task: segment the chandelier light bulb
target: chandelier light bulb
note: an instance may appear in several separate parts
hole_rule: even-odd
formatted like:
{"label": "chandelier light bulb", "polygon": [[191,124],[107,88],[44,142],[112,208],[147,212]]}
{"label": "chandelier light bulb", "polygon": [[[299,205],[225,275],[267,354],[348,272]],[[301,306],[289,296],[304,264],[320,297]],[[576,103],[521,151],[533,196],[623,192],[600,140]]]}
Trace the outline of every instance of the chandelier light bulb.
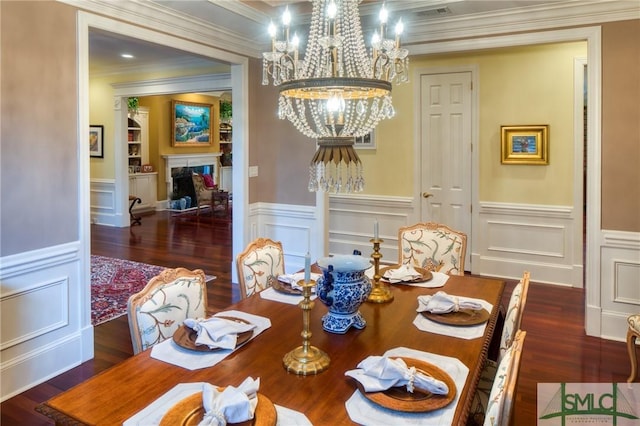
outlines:
{"label": "chandelier light bulb", "polygon": [[327,17],[332,20],[335,19],[335,18],[337,14],[337,6],[335,2],[333,1],[331,1],[328,6],[327,9]]}
{"label": "chandelier light bulb", "polygon": [[383,5],[379,13],[379,17],[380,21],[382,24],[386,24],[388,19],[388,12],[386,8],[383,3]]}
{"label": "chandelier light bulb", "polygon": [[291,14],[287,6],[283,14],[282,18],[282,22],[285,27],[287,27],[290,25],[291,19]]}
{"label": "chandelier light bulb", "polygon": [[400,36],[403,32],[404,30],[404,26],[401,19],[399,19],[395,27],[395,32],[396,36]]}
{"label": "chandelier light bulb", "polygon": [[380,42],[380,36],[378,32],[376,31],[375,31],[372,37],[372,41],[371,41],[373,48],[374,46],[376,49]]}
{"label": "chandelier light bulb", "polygon": [[268,32],[270,36],[272,39],[275,38],[277,32],[277,28],[273,22],[271,22],[268,28]]}

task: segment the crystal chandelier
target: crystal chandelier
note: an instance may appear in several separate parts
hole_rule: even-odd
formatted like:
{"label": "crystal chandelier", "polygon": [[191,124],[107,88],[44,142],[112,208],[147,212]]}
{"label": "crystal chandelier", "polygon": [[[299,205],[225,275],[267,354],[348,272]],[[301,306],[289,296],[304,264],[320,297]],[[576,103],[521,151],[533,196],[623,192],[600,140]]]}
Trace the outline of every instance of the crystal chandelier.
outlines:
{"label": "crystal chandelier", "polygon": [[354,148],[355,138],[365,136],[375,128],[380,120],[394,117],[391,95],[392,83],[408,82],[408,51],[400,47],[400,35],[404,29],[401,20],[395,25],[395,39],[386,39],[388,13],[383,4],[380,15],[380,26],[373,35],[370,53],[365,46],[358,8],[359,0],[313,0],[312,16],[304,59],[299,58],[299,39],[297,35],[290,36],[291,15],[287,7],[282,18],[282,27],[278,28],[272,23],[269,28],[272,42],[271,51],[263,53],[263,71],[262,84],[278,86],[280,91],[278,114],[281,119],[288,119],[303,135],[317,139],[319,147],[311,163],[309,191],[342,192],[358,192],[363,190],[362,164]]}

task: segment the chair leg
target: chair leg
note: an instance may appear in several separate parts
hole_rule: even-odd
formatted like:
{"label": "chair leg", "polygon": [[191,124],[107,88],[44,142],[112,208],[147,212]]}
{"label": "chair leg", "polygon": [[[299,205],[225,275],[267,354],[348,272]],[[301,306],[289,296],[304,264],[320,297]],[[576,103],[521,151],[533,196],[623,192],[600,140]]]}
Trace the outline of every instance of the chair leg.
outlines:
{"label": "chair leg", "polygon": [[135,196],[129,196],[129,201],[130,199],[131,203],[129,207],[129,211],[131,223],[131,225],[141,225],[141,217],[134,214],[132,210],[133,210],[134,206],[137,202],[139,204],[141,203],[141,199],[139,197]]}
{"label": "chair leg", "polygon": [[637,363],[636,346],[635,342],[638,335],[629,328],[627,335],[627,347],[631,364],[631,374],[627,380],[630,383],[636,380],[637,374]]}

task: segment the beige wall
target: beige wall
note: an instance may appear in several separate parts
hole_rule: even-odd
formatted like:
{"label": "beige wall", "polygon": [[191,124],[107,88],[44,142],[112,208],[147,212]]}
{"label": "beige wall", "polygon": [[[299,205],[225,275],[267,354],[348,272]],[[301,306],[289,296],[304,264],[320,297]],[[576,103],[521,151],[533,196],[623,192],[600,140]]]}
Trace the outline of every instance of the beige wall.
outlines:
{"label": "beige wall", "polygon": [[607,24],[603,25],[602,33],[603,49],[602,60],[603,64],[602,77],[603,90],[602,97],[602,229],[640,232],[640,20],[634,20]]}
{"label": "beige wall", "polygon": [[[78,210],[77,96],[75,8],[56,2],[0,2],[2,116],[0,170],[1,199],[0,208],[0,254],[4,256],[75,240],[78,236]],[[638,37],[640,20],[603,24],[602,138],[603,228],[640,233],[640,188],[638,106],[640,74]],[[279,120],[274,114],[278,91],[260,85],[260,63],[253,59],[250,71],[250,114],[249,144],[249,163],[260,167],[260,179],[250,179],[250,202],[258,201],[312,205],[316,198],[306,190],[308,163],[315,149],[313,142],[303,137],[287,122]],[[407,156],[406,142],[414,136],[397,122],[390,121],[380,126],[376,153],[360,151],[368,178],[367,191],[381,194],[412,195],[413,171]],[[406,86],[393,91],[398,116],[413,115],[412,87]],[[557,138],[552,127],[551,139],[554,144]],[[35,201],[41,208],[28,208]],[[390,170],[389,165],[401,165]]]}
{"label": "beige wall", "polygon": [[1,95],[0,172],[0,255],[5,256],[79,240],[79,232],[77,127],[76,25],[74,8],[55,2],[13,2],[1,1],[0,6]]}
{"label": "beige wall", "polygon": [[89,119],[91,125],[102,125],[104,128],[104,135],[103,158],[90,157],[90,178],[115,179],[115,150],[114,146],[116,142],[115,128],[114,93],[109,79],[90,79],[89,86]]}
{"label": "beige wall", "polygon": [[[587,58],[586,41],[513,48],[494,49],[477,52],[417,57],[411,59],[412,76],[415,69],[477,65],[479,80],[479,131],[480,173],[479,196],[482,201],[562,205],[571,205],[573,201],[574,122],[573,118],[574,104],[574,58]],[[377,133],[377,153],[366,156],[361,154],[367,174],[366,193],[392,195],[413,195],[413,188],[414,104],[418,81],[413,81],[408,85],[394,87],[394,103],[397,115],[379,126]],[[546,166],[516,165],[501,165],[500,160],[500,125],[525,125],[548,124],[550,128],[550,163]],[[380,174],[376,172],[394,164],[394,173]]]}
{"label": "beige wall", "polygon": [[274,87],[261,85],[262,62],[257,60],[251,60],[249,74],[249,118],[250,122],[249,137],[249,165],[259,167],[259,177],[249,179],[249,203],[261,202],[306,205],[315,205],[315,194],[308,191],[309,164],[315,151],[315,140],[306,137],[297,131],[291,123],[285,120],[280,120],[277,116],[278,90]]}

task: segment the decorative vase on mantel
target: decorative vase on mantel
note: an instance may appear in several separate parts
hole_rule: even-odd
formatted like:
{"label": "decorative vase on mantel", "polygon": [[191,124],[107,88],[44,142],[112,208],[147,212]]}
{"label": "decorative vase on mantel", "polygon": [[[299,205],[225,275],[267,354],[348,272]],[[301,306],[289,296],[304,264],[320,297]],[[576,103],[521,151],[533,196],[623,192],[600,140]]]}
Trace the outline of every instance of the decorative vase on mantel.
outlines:
{"label": "decorative vase on mantel", "polygon": [[329,332],[340,334],[345,334],[351,326],[361,330],[366,326],[366,322],[359,310],[360,305],[366,300],[372,290],[372,284],[364,272],[371,266],[370,259],[357,255],[337,255],[319,259],[317,263],[323,272],[323,276],[318,279],[316,285],[316,291],[319,299],[329,308],[329,312],[322,317],[323,329]]}

